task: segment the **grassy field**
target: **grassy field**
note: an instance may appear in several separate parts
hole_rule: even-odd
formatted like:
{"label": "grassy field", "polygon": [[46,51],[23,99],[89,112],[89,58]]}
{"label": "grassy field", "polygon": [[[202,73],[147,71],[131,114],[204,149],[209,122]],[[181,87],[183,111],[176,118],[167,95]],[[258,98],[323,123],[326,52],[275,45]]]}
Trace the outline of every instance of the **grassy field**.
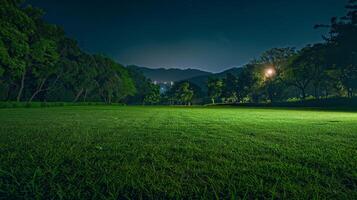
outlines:
{"label": "grassy field", "polygon": [[312,199],[357,199],[357,112],[295,110],[291,109],[217,108],[193,107],[131,107],[109,106],[77,106],[79,107],[35,108],[0,109],[0,198],[77,199],[148,199],[179,199],[184,198],[207,199],[267,198]]}

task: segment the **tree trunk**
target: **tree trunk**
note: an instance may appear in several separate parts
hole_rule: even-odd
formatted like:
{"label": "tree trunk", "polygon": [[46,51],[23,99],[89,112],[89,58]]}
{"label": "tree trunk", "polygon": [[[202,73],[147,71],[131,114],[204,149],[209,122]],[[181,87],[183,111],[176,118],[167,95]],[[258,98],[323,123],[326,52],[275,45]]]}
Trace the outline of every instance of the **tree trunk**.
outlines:
{"label": "tree trunk", "polygon": [[73,102],[77,102],[79,98],[82,94],[84,89],[82,87],[79,92],[77,94],[74,100],[73,101]]}
{"label": "tree trunk", "polygon": [[315,98],[318,99],[319,99],[319,95],[318,86],[314,86],[314,90]]}
{"label": "tree trunk", "polygon": [[215,102],[215,99],[213,98],[211,98],[212,103],[214,106]]}
{"label": "tree trunk", "polygon": [[31,103],[34,98],[41,92],[44,84],[45,84],[46,80],[45,78],[41,83],[40,85],[30,98],[28,102],[29,103]]}
{"label": "tree trunk", "polygon": [[271,102],[269,103],[273,103],[274,97],[273,99],[273,94],[269,92],[268,95],[269,99]]}
{"label": "tree trunk", "polygon": [[353,93],[352,88],[349,88],[348,91],[348,98],[352,98],[353,97]]}
{"label": "tree trunk", "polygon": [[111,96],[112,95],[108,94],[108,102],[106,103],[111,104]]}
{"label": "tree trunk", "polygon": [[23,91],[25,79],[26,73],[26,71],[24,71],[22,75],[20,87],[17,97],[17,102],[20,102]]}
{"label": "tree trunk", "polygon": [[302,96],[302,100],[304,101],[306,99],[306,95],[305,88],[301,88]]}
{"label": "tree trunk", "polygon": [[86,102],[87,95],[88,91],[89,90],[85,89],[85,92],[83,101]]}
{"label": "tree trunk", "polygon": [[12,95],[11,96],[11,91],[13,91],[13,86],[14,85],[10,84],[7,89],[6,95],[7,95],[5,99],[7,101],[11,101]]}

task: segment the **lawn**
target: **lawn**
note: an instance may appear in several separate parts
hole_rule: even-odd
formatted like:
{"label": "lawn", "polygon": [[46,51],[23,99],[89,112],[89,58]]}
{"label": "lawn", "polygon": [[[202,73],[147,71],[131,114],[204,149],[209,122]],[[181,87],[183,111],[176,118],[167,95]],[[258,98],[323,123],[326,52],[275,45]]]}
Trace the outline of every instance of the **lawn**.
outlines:
{"label": "lawn", "polygon": [[200,107],[135,107],[113,106],[72,106],[68,107],[0,109],[0,198],[75,199],[178,199],[185,198],[204,199],[271,198],[306,199],[357,199],[357,112],[279,109],[218,107],[214,108]]}

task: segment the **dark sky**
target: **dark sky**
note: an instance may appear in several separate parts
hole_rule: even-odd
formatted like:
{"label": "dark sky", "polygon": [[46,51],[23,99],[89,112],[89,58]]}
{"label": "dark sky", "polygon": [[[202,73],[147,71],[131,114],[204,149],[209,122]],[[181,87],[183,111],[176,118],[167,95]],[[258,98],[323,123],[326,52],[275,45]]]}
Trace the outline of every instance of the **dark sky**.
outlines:
{"label": "dark sky", "polygon": [[88,52],[105,54],[124,64],[133,64],[155,68],[159,67],[196,68],[216,72],[232,67],[241,65],[256,57],[265,50],[274,47],[294,46],[300,48],[307,44],[321,41],[322,30],[314,30],[313,26],[318,23],[328,23],[332,16],[342,16],[345,11],[344,6],[348,0],[87,0],[29,0],[31,4],[43,8],[46,12],[46,18],[49,22],[58,24],[64,27],[68,35],[78,40],[80,45]]}

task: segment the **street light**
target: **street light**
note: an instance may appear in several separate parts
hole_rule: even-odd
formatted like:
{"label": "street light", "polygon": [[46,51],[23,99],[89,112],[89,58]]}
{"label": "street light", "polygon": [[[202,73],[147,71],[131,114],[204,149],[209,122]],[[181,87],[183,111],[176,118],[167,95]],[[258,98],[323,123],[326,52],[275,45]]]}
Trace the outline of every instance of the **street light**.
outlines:
{"label": "street light", "polygon": [[274,76],[276,73],[275,69],[272,67],[268,68],[265,70],[265,76],[266,78],[270,78]]}

